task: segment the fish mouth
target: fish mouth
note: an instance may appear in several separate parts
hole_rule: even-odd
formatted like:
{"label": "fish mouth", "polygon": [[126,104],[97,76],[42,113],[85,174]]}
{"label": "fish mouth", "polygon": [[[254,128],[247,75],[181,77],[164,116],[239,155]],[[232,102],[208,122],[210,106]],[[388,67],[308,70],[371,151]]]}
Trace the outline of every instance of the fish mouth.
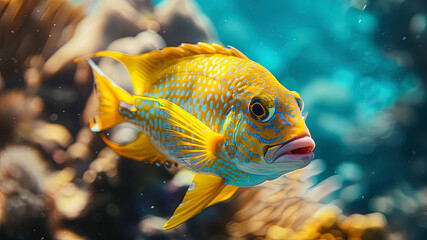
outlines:
{"label": "fish mouth", "polygon": [[293,162],[297,161],[298,162],[304,162],[308,164],[314,157],[313,150],[315,148],[315,144],[313,140],[310,136],[302,136],[294,139],[277,144],[273,145],[266,145],[264,157],[267,163],[277,163],[281,162],[282,163]]}

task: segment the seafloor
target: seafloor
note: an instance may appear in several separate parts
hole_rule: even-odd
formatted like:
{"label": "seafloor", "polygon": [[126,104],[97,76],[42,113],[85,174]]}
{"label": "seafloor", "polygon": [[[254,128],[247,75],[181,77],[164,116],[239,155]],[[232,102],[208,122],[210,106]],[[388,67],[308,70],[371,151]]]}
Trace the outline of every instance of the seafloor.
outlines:
{"label": "seafloor", "polygon": [[[0,239],[290,239],[300,240],[311,239],[422,240],[427,236],[427,111],[425,85],[427,81],[427,3],[423,0],[322,0],[250,1],[226,0],[168,0],[151,2],[147,0],[69,1],[63,0],[0,0]],[[191,175],[180,167],[156,166],[119,157],[105,146],[99,136],[88,129],[88,120],[96,113],[97,103],[93,93],[93,79],[87,62],[73,63],[73,59],[97,51],[107,49],[136,54],[163,47],[201,41],[232,45],[271,71],[284,86],[300,93],[309,112],[307,124],[316,142],[316,159],[307,168],[258,187],[240,189],[235,197],[225,203],[212,206],[174,230],[163,231],[162,226],[180,202],[186,190]],[[99,66],[124,88],[131,91],[132,85],[121,65],[103,58]],[[126,136],[126,129],[119,129],[116,136]]]}

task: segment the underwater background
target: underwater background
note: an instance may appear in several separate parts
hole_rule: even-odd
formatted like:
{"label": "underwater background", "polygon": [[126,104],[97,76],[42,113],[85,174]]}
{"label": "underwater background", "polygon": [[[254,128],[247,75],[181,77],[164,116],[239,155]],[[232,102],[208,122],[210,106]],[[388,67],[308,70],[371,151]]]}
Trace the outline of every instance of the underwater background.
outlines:
{"label": "underwater background", "polygon": [[[169,0],[157,1],[119,0],[91,1],[41,0],[0,0],[0,239],[393,239],[424,239],[427,234],[427,109],[425,88],[427,80],[427,2],[423,0],[321,0],[272,0],[268,1],[244,0]],[[72,59],[100,50],[106,49],[136,54],[167,46],[175,46],[184,42],[195,43],[200,41],[220,43],[233,46],[271,71],[285,87],[300,93],[308,113],[307,124],[316,143],[315,159],[307,168],[258,187],[241,189],[232,200],[210,207],[178,228],[167,232],[160,229],[183,197],[189,182],[187,172],[179,167],[166,168],[119,157],[106,148],[99,136],[89,131],[88,121],[96,112],[97,106],[93,96],[93,80],[87,63],[74,63]],[[98,64],[126,89],[133,89],[118,63],[103,58]]]}

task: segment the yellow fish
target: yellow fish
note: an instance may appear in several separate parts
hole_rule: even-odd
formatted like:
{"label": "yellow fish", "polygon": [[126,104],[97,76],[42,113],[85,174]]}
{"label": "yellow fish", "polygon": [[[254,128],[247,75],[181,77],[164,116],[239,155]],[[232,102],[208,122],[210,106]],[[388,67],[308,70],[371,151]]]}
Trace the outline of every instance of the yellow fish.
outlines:
{"label": "yellow fish", "polygon": [[[118,154],[131,159],[155,162],[168,165],[178,163],[193,171],[197,172],[182,202],[164,227],[165,230],[176,227],[210,205],[223,201],[231,197],[239,187],[248,187],[257,185],[267,180],[275,179],[286,173],[306,166],[313,158],[314,142],[311,137],[302,114],[303,104],[299,94],[284,88],[267,69],[249,59],[234,47],[227,48],[217,44],[198,43],[198,44],[183,44],[178,47],[168,47],[139,55],[128,55],[116,52],[102,51],[76,60],[88,59],[94,73],[100,105],[98,114],[90,124],[92,131],[102,131],[124,122],[129,122],[139,126],[139,131],[135,140],[125,145],[119,145],[102,136],[105,143]],[[134,88],[133,94],[126,92],[109,79],[89,57],[110,57],[124,64],[130,75]]]}

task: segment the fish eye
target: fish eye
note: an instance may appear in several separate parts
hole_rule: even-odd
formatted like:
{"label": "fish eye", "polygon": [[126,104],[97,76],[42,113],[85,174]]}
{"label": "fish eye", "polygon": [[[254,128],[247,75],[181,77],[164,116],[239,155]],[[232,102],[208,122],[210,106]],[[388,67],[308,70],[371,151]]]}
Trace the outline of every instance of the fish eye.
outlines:
{"label": "fish eye", "polygon": [[253,118],[262,122],[266,122],[270,120],[274,114],[275,110],[274,104],[270,104],[268,100],[264,100],[258,97],[253,97],[249,104],[249,112],[250,114]]}

